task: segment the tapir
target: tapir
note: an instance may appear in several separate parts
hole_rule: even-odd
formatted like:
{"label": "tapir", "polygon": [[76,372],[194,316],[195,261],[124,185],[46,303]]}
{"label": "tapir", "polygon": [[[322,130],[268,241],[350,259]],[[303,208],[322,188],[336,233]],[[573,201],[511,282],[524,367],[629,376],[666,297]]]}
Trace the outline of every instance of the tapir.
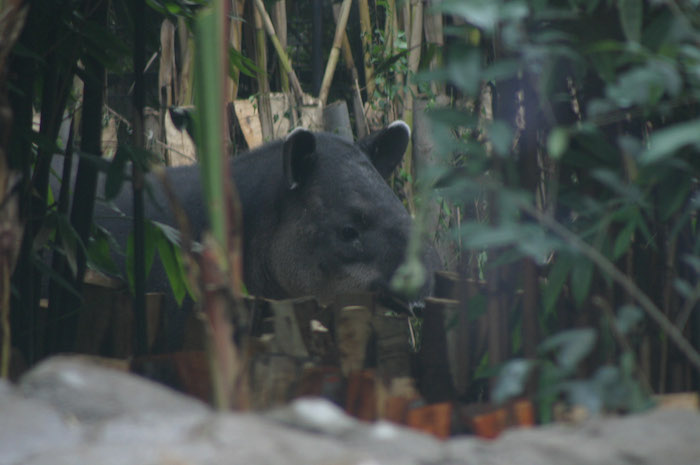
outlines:
{"label": "tapir", "polygon": [[[297,127],[283,139],[231,158],[230,169],[242,204],[244,281],[250,294],[276,299],[313,295],[322,303],[330,303],[336,294],[354,291],[387,289],[391,277],[403,260],[412,225],[412,219],[400,200],[385,181],[401,161],[410,137],[409,127],[402,121],[397,121],[355,143],[330,133],[317,133]],[[166,174],[180,204],[186,212],[196,239],[208,226],[206,207],[197,166],[167,168]],[[154,175],[147,175],[153,195],[146,195],[146,218],[173,226],[177,224],[159,181]],[[121,219],[110,219],[96,212],[95,220],[110,231],[123,248],[132,223]],[[131,189],[128,185],[113,202],[129,218],[132,214]],[[167,292],[167,280],[161,266],[157,267],[149,281],[149,288]],[[434,250],[428,246],[424,261],[429,277],[439,264]],[[422,291],[425,297],[431,285],[429,280]]]}

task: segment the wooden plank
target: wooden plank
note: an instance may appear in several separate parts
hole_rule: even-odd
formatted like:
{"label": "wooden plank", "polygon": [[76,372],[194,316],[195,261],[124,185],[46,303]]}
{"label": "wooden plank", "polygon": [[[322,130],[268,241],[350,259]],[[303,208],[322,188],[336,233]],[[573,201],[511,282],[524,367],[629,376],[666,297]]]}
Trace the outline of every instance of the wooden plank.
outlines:
{"label": "wooden plank", "polygon": [[445,439],[449,437],[451,432],[451,426],[452,404],[448,402],[443,402],[409,410],[406,417],[406,424],[413,428],[433,435],[439,438]]}
{"label": "wooden plank", "polygon": [[294,358],[286,355],[265,353],[256,355],[251,364],[250,384],[251,388],[251,408],[256,409],[267,409],[286,404],[294,397],[295,389],[302,377],[301,363]]}
{"label": "wooden plank", "polygon": [[164,384],[176,390],[193,396],[207,403],[211,403],[212,392],[209,368],[209,363],[205,351],[185,351],[172,353],[146,356],[135,358],[131,363],[131,371]]}
{"label": "wooden plank", "polygon": [[370,338],[373,303],[373,298],[371,294],[348,294],[342,296],[338,296],[334,305],[335,319],[335,331],[340,363],[341,372],[345,377],[364,368],[367,352],[367,344]]}
{"label": "wooden plank", "polygon": [[322,397],[338,404],[342,404],[345,400],[344,396],[345,392],[345,386],[339,368],[335,366],[310,366],[304,368],[303,373],[294,397],[302,397],[309,396]]}
{"label": "wooden plank", "polygon": [[274,343],[279,353],[296,358],[309,358],[309,353],[301,333],[300,326],[295,311],[295,305],[293,300],[285,300],[283,301],[270,301],[269,305],[273,313],[274,329]]}
{"label": "wooden plank", "polygon": [[458,301],[446,299],[429,298],[425,300],[426,305],[422,330],[423,334],[423,339],[419,357],[420,372],[418,380],[420,391],[429,403],[449,401],[454,398],[455,394],[447,351],[446,319],[449,309],[458,305]]}
{"label": "wooden plank", "polygon": [[347,394],[345,408],[347,413],[359,419],[367,421],[374,421],[377,417],[377,404],[375,388],[375,374],[374,370],[368,369],[367,370],[357,371],[350,374],[348,380]]}
{"label": "wooden plank", "polygon": [[408,319],[404,316],[388,316],[381,314],[375,314],[372,318],[371,323],[376,337],[377,345],[377,367],[378,375],[382,381],[386,381],[396,378],[411,376],[411,354],[409,344],[409,324]]}

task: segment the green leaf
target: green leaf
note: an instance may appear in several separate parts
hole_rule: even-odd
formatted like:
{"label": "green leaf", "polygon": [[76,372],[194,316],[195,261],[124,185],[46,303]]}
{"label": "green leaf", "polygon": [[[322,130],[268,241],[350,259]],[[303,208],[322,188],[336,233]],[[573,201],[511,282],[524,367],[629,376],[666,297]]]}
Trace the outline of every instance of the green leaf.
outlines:
{"label": "green leaf", "polygon": [[557,363],[565,372],[570,373],[576,369],[580,361],[590,353],[594,346],[597,339],[596,331],[591,328],[582,328],[560,332],[548,338],[540,344],[539,351],[543,353],[552,353],[555,357]]}
{"label": "green leaf", "polygon": [[521,234],[520,228],[517,224],[505,225],[494,227],[480,223],[465,224],[460,231],[463,238],[465,247],[475,249],[504,246],[512,244],[520,240]]}
{"label": "green leaf", "polygon": [[[187,292],[187,290],[179,263],[176,257],[176,250],[162,231],[157,236],[157,245],[159,256],[167,275],[174,297],[180,306]],[[155,231],[161,231],[157,229]]]}
{"label": "green leaf", "polygon": [[34,254],[32,254],[32,260],[33,264],[42,274],[47,276],[61,286],[61,287],[80,299],[82,301],[83,297],[64,276],[58,273],[47,264],[45,259]]}
{"label": "green leaf", "polygon": [[73,276],[77,276],[77,249],[80,241],[77,233],[72,226],[67,216],[63,215],[58,215],[58,221],[57,225],[63,251],[65,257]]}
{"label": "green leaf", "polygon": [[264,74],[265,72],[256,65],[254,60],[244,56],[243,54],[232,47],[229,47],[229,75],[234,77],[234,69],[238,69],[242,73],[247,76],[252,78],[256,78],[258,74]]}
{"label": "green leaf", "polygon": [[107,274],[120,275],[119,269],[113,261],[110,246],[114,241],[113,236],[103,228],[99,227],[94,227],[88,243],[87,252],[87,258],[89,266]]}
{"label": "green leaf", "polygon": [[394,55],[384,58],[380,61],[376,62],[374,71],[377,76],[381,75],[388,72],[392,70],[392,66],[400,60],[408,56],[410,49],[406,49],[400,51]]}
{"label": "green leaf", "polygon": [[661,182],[658,187],[658,208],[660,219],[664,222],[668,220],[684,205],[691,190],[692,178],[679,170],[675,170]]}
{"label": "green leaf", "polygon": [[625,203],[642,204],[644,201],[644,196],[638,187],[623,180],[615,171],[607,169],[593,169],[591,172],[592,177],[616,193],[625,197]]}
{"label": "green leaf", "polygon": [[181,236],[179,230],[173,227],[163,223],[155,221],[152,221],[153,226],[154,226],[167,238],[169,242],[178,247],[181,247]]}
{"label": "green leaf", "polygon": [[692,144],[700,144],[700,119],[696,119],[678,124],[653,132],[650,138],[649,147],[640,157],[641,164],[650,164],[665,160],[665,159],[674,155],[675,151],[685,146]]}
{"label": "green leaf", "polygon": [[619,74],[616,83],[606,86],[606,96],[620,108],[626,108],[637,105],[650,106],[657,104],[666,91],[671,95],[677,92],[682,82],[680,77],[673,67],[659,61],[653,65],[651,64],[634,68],[624,73]]}
{"label": "green leaf", "polygon": [[[147,278],[149,274],[155,257],[155,253],[158,233],[156,229],[150,221],[145,221],[144,236],[144,260],[145,272],[144,276]],[[130,288],[133,293],[134,287],[134,250],[133,231],[129,235],[127,241],[126,257],[127,275]]]}
{"label": "green leaf", "polygon": [[540,362],[539,371],[538,388],[537,397],[539,406],[538,413],[543,423],[552,422],[553,405],[560,399],[561,385],[561,381],[566,375],[561,368],[548,361]]}
{"label": "green leaf", "polygon": [[568,402],[572,405],[583,407],[588,412],[592,414],[599,414],[603,409],[604,403],[601,391],[597,385],[590,380],[576,380],[563,383],[562,387],[566,395]]}
{"label": "green leaf", "polygon": [[[170,283],[179,305],[181,304],[181,300],[185,296],[179,288],[184,286],[184,288],[191,297],[196,300],[196,291],[192,289],[190,281],[188,280],[181,249],[181,235],[178,230],[168,225],[154,221],[151,223],[159,230],[161,235],[169,244],[173,252],[172,256],[176,263],[177,270],[170,265],[170,272],[168,272],[168,266],[166,266]],[[192,250],[197,253],[202,251],[202,246],[199,242],[193,241],[191,245]],[[162,246],[159,241],[159,251]],[[176,296],[182,294],[181,298]]]}
{"label": "green leaf", "polygon": [[466,53],[460,50],[459,52],[453,50],[450,54],[450,58],[447,62],[447,69],[449,81],[453,82],[457,86],[466,94],[474,96],[480,92],[482,81],[482,69],[481,56],[478,50],[468,50]]}
{"label": "green leaf", "polygon": [[546,286],[543,293],[543,303],[545,314],[549,314],[553,310],[564,285],[574,264],[572,256],[568,253],[562,252],[557,257],[549,273]]}
{"label": "green leaf", "polygon": [[105,27],[97,22],[87,19],[80,14],[76,12],[70,25],[74,30],[84,41],[86,54],[96,59],[101,63],[109,70],[119,73],[123,73],[129,62],[130,50],[122,39],[112,32],[110,28]]}
{"label": "green leaf", "polygon": [[636,42],[640,41],[643,15],[643,4],[642,0],[618,0],[619,17],[624,34],[628,41]]}
{"label": "green leaf", "polygon": [[560,159],[563,154],[565,153],[569,146],[569,133],[567,129],[560,127],[555,127],[550,133],[547,140],[547,149],[551,158],[556,159]]}
{"label": "green leaf", "polygon": [[634,328],[638,323],[642,321],[644,314],[638,307],[631,305],[625,305],[619,309],[615,322],[615,325],[618,331],[624,335],[628,334],[630,330]]}
{"label": "green leaf", "polygon": [[532,361],[524,359],[515,359],[508,361],[501,369],[496,384],[492,393],[493,400],[496,404],[500,404],[523,393],[531,371],[535,365]]}
{"label": "green leaf", "polygon": [[467,2],[460,0],[447,0],[437,4],[443,12],[462,18],[477,27],[486,31],[492,31],[500,19],[499,12],[499,2],[490,0],[476,0]]}
{"label": "green leaf", "polygon": [[495,153],[503,157],[507,155],[511,152],[513,141],[513,130],[509,124],[501,120],[494,120],[489,128],[489,138],[493,146]]}
{"label": "green leaf", "polygon": [[622,230],[618,234],[613,247],[613,260],[616,260],[622,256],[629,248],[632,242],[633,237],[636,230],[637,223],[636,216],[626,223]]}
{"label": "green leaf", "polygon": [[692,285],[688,282],[679,278],[676,278],[673,284],[674,288],[678,293],[681,296],[685,299],[691,298],[694,294],[694,289]]}
{"label": "green leaf", "polygon": [[522,64],[521,61],[510,59],[500,59],[495,62],[483,70],[483,79],[486,80],[499,81],[509,79],[516,76],[522,68]]}
{"label": "green leaf", "polygon": [[580,307],[587,298],[591,285],[593,273],[593,263],[589,260],[580,256],[575,259],[570,281],[573,298],[576,305]]}

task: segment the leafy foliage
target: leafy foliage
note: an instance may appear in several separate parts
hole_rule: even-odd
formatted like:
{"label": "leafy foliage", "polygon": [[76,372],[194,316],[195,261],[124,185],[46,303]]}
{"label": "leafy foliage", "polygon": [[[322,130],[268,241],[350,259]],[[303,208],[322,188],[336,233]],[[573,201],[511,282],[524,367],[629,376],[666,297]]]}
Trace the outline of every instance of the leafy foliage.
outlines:
{"label": "leafy foliage", "polygon": [[[515,289],[537,294],[539,305],[536,327],[547,336],[539,345],[540,354],[529,361],[518,359],[504,366],[495,398],[502,399],[521,392],[528,374],[539,373],[541,395],[553,401],[565,392],[567,400],[588,406],[590,410],[643,408],[645,391],[639,387],[664,372],[647,359],[651,372],[639,373],[636,349],[643,333],[630,331],[629,301],[651,299],[671,322],[678,318],[682,308],[693,309],[693,325],[698,325],[697,299],[683,283],[697,280],[697,272],[686,264],[700,253],[700,236],[697,223],[700,174],[700,128],[697,117],[699,107],[700,17],[689,2],[672,3],[625,0],[579,2],[548,0],[454,1],[443,1],[438,8],[462,22],[452,28],[445,67],[422,75],[420,79],[447,81],[462,99],[452,109],[434,111],[436,153],[447,167],[438,180],[439,194],[467,212],[476,210],[481,214],[467,217],[455,231],[464,250],[462,268],[485,252],[488,260],[476,268],[487,276],[507,276],[499,292],[512,297]],[[595,342],[612,330],[597,326],[608,309],[620,308],[621,329],[615,331],[628,335],[615,343],[598,346]],[[581,240],[639,287],[631,295],[576,241]],[[527,290],[515,267],[524,259],[537,263],[541,287]],[[594,371],[585,359],[615,362]],[[669,340],[652,338],[653,350],[660,350]],[[557,333],[573,321],[587,327]],[[646,334],[653,334],[659,328],[645,327]],[[511,329],[519,332],[519,315]],[[691,343],[700,348],[696,332]],[[667,381],[656,378],[657,387]]]}

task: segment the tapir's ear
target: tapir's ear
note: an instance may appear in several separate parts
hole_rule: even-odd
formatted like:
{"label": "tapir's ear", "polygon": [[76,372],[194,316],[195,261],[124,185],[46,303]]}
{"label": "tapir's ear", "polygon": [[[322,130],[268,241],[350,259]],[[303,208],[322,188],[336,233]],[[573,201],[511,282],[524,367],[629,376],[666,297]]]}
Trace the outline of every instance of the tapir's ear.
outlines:
{"label": "tapir's ear", "polygon": [[388,178],[401,161],[409,141],[410,137],[410,127],[404,122],[398,119],[383,129],[368,136],[362,140],[358,141],[358,145],[365,151],[382,177]]}
{"label": "tapir's ear", "polygon": [[304,182],[313,167],[315,160],[315,153],[316,143],[314,134],[308,130],[303,128],[296,128],[290,133],[286,137],[283,144],[283,165],[284,173],[289,189],[294,189]]}

